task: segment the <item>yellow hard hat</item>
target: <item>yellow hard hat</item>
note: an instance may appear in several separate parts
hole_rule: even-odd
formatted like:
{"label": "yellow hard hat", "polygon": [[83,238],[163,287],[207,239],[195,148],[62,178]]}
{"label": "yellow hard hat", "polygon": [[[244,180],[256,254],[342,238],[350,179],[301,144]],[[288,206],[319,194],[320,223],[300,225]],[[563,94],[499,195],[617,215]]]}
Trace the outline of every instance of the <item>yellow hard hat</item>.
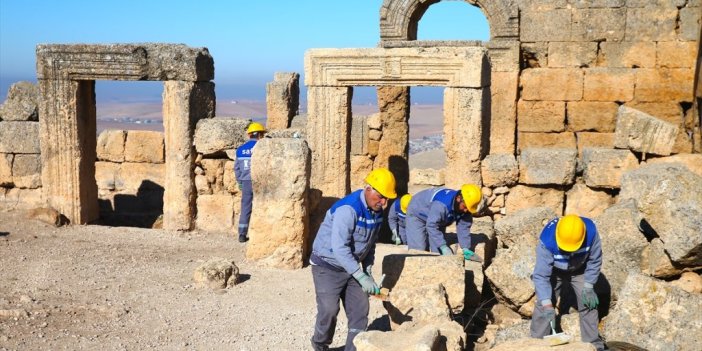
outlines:
{"label": "yellow hard hat", "polygon": [[383,196],[389,199],[393,199],[397,197],[397,194],[395,190],[396,184],[394,176],[388,169],[384,168],[378,168],[373,170],[369,173],[365,179],[365,183],[366,182]]}
{"label": "yellow hard hat", "polygon": [[249,134],[257,132],[266,132],[265,128],[262,124],[255,122],[251,122],[248,127],[246,132]]}
{"label": "yellow hard hat", "polygon": [[460,192],[464,202],[470,213],[475,214],[477,213],[479,205],[482,199],[482,194],[481,190],[477,185],[473,184],[464,184],[461,188]]}
{"label": "yellow hard hat", "polygon": [[586,230],[584,221],[579,216],[570,214],[563,217],[558,221],[556,228],[556,241],[559,248],[568,252],[575,252],[580,248],[585,237]]}
{"label": "yellow hard hat", "polygon": [[412,198],[412,195],[410,194],[404,194],[400,199],[400,208],[403,213],[406,213],[407,211],[408,206]]}

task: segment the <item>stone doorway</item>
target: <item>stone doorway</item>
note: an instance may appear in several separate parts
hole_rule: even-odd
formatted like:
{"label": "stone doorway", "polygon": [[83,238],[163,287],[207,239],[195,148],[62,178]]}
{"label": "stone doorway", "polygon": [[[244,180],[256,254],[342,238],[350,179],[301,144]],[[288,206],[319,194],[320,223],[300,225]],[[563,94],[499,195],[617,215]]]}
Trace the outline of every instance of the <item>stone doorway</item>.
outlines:
{"label": "stone doorway", "polygon": [[187,230],[192,228],[195,215],[194,155],[193,138],[195,124],[199,119],[214,117],[215,110],[214,77],[214,62],[206,48],[195,48],[174,44],[150,44],[68,45],[37,45],[37,73],[41,94],[40,109],[41,117],[40,122],[43,196],[47,204],[66,216],[74,224],[86,224],[99,218],[99,211],[95,178],[96,136],[95,80],[139,80],[164,81],[163,108],[166,171],[164,197],[164,229]]}

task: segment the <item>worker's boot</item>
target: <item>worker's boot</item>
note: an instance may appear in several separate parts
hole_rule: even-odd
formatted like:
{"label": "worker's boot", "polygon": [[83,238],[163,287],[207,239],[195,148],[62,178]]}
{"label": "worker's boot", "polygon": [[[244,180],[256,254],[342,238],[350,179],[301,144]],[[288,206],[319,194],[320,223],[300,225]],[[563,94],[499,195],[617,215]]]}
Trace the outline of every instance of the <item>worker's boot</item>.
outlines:
{"label": "worker's boot", "polygon": [[248,241],[248,239],[246,235],[239,235],[238,240],[240,243],[244,243],[244,242]]}

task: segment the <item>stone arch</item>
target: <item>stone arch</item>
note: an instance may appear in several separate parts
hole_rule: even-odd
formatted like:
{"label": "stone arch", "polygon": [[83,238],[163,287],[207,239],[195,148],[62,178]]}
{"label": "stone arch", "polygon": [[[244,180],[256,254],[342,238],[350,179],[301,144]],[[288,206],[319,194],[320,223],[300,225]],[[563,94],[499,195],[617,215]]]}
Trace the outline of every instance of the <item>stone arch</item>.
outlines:
{"label": "stone arch", "polygon": [[[418,23],[428,8],[443,0],[384,0],[380,10],[380,33],[381,41],[417,40]],[[490,27],[491,40],[507,39],[516,40],[519,34],[518,21],[518,9],[514,2],[507,0],[463,0],[470,4],[479,7],[486,16]]]}
{"label": "stone arch", "polygon": [[215,104],[214,87],[214,62],[206,48],[191,48],[181,44],[147,44],[75,45],[51,44],[36,46],[37,69],[40,91],[40,140],[42,164],[42,191],[45,202],[67,217],[72,224],[86,224],[99,218],[97,187],[95,179],[96,133],[95,80],[164,81],[163,104],[163,115],[165,135],[165,178],[163,223],[165,229],[184,230],[192,229],[195,212],[194,156],[193,137],[197,119],[214,117]]}

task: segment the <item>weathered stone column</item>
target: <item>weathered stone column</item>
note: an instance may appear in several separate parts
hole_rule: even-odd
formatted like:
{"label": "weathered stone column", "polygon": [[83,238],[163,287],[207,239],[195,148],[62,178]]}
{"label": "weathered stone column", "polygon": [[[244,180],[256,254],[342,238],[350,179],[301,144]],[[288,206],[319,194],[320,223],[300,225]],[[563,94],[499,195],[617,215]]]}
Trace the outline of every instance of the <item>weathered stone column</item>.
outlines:
{"label": "weathered stone column", "polygon": [[97,185],[94,178],[96,155],[96,124],[95,85],[94,81],[80,81],[65,79],[38,79],[42,98],[39,106],[41,118],[40,122],[43,194],[48,204],[67,217],[72,224],[86,224],[99,218],[99,210],[97,200]]}
{"label": "weathered stone column", "polygon": [[385,167],[391,170],[396,179],[397,185],[397,191],[402,194],[407,193],[407,184],[409,180],[408,151],[409,121],[410,111],[410,88],[406,87],[400,87],[386,86],[377,88],[378,103],[383,132],[378,149],[378,153],[374,161],[373,168]]}
{"label": "weathered stone column", "polygon": [[298,114],[299,100],[299,74],[294,72],[276,72],[274,75],[274,81],[267,83],[266,88],[267,118],[267,129],[283,129],[288,128],[293,117]]}
{"label": "weathered stone column", "polygon": [[490,100],[490,118],[489,129],[483,132],[489,133],[490,147],[489,154],[515,154],[515,143],[518,90],[520,69],[519,64],[519,41],[501,41],[499,42],[490,42],[487,46],[489,55],[491,59]]}
{"label": "weathered stone column", "polygon": [[308,91],[308,109],[307,138],[312,154],[312,170],[310,182],[310,187],[321,191],[324,197],[344,197],[349,191],[350,184],[349,176],[350,133],[351,121],[351,87],[327,87],[309,86]]}
{"label": "weathered stone column", "polygon": [[163,100],[163,117],[165,140],[166,175],[164,196],[163,223],[164,229],[175,230],[192,230],[196,209],[196,199],[197,193],[194,180],[194,161],[196,154],[193,144],[194,130],[199,119],[214,117],[215,103],[214,83],[207,82],[165,81],[164,85]]}
{"label": "weathered stone column", "polygon": [[481,186],[480,160],[481,156],[483,111],[482,106],[484,93],[488,89],[460,88],[454,88],[446,87],[444,93],[444,142],[447,159],[445,171],[445,183],[447,187],[458,188],[465,183],[473,183]]}
{"label": "weathered stone column", "polygon": [[267,138],[259,141],[255,147],[251,170],[254,199],[246,255],[247,259],[256,260],[270,267],[289,269],[302,269],[304,259],[307,255],[307,248],[309,238],[307,196],[309,188],[310,164],[310,150],[305,139],[289,138]]}

